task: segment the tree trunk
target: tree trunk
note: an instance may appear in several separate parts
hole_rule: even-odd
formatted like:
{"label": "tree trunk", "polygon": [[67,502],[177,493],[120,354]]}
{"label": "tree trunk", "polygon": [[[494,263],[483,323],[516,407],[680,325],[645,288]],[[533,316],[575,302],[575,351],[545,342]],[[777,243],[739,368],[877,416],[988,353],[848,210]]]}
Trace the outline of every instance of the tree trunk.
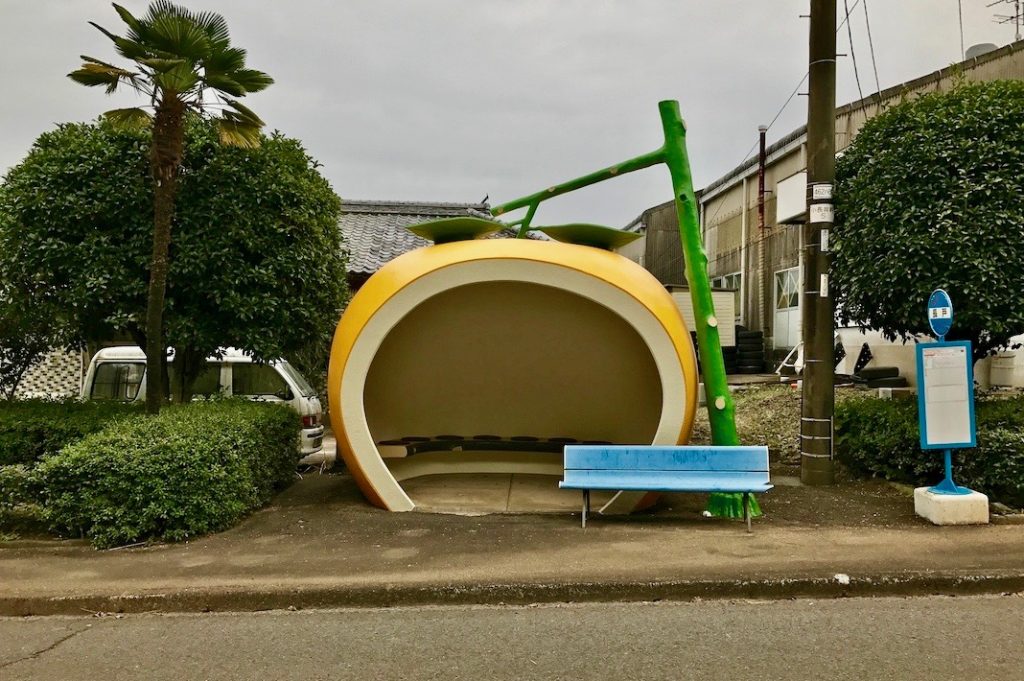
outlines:
{"label": "tree trunk", "polygon": [[165,396],[164,368],[166,351],[163,330],[163,314],[169,262],[168,258],[178,174],[182,159],[185,105],[171,93],[165,93],[155,112],[151,150],[151,168],[154,184],[154,224],[146,316],[146,339],[147,377],[146,410],[151,414],[158,414]]}
{"label": "tree trunk", "polygon": [[185,404],[191,401],[194,394],[194,385],[200,373],[206,367],[205,355],[191,346],[177,347],[174,363],[174,373],[172,391],[172,401],[176,403]]}

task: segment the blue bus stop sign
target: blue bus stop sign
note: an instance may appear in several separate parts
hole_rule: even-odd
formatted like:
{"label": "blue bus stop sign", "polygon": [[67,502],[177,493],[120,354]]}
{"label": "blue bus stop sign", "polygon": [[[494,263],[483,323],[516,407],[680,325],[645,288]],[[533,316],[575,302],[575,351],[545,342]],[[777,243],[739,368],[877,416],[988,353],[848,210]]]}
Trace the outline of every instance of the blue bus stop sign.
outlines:
{"label": "blue bus stop sign", "polygon": [[941,340],[947,335],[951,328],[953,320],[953,309],[951,300],[948,294],[942,289],[936,289],[930,296],[928,302],[928,320],[934,334]]}

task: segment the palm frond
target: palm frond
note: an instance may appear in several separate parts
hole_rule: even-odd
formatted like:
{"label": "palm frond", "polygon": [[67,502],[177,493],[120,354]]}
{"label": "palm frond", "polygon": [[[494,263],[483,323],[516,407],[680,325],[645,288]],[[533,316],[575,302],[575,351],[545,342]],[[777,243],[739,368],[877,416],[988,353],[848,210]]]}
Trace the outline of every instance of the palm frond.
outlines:
{"label": "palm frond", "polygon": [[119,83],[119,77],[110,73],[93,71],[85,68],[81,68],[67,74],[67,77],[80,84],[91,87],[96,86],[106,86],[108,93],[116,89]]}
{"label": "palm frond", "polygon": [[168,15],[164,15],[157,18],[150,26],[149,41],[156,49],[166,52],[175,56],[197,62],[206,58],[210,51],[210,41],[206,33],[202,28],[185,17]]}
{"label": "palm frond", "polygon": [[136,130],[148,127],[152,122],[152,117],[149,113],[142,109],[137,107],[125,108],[111,110],[104,113],[103,117],[115,127],[121,129]]}
{"label": "palm frond", "polygon": [[257,92],[263,90],[275,82],[272,77],[265,73],[254,69],[239,69],[230,74],[231,78],[245,89],[246,92]]}
{"label": "palm frond", "polygon": [[91,57],[86,55],[80,55],[80,59],[85,63],[91,63],[95,64],[111,69],[118,69],[119,67],[109,63]]}
{"label": "palm frond", "polygon": [[220,141],[226,145],[244,148],[259,148],[261,141],[261,126],[256,126],[226,117],[217,119]]}
{"label": "palm frond", "polygon": [[181,66],[186,64],[185,60],[181,59],[176,59],[158,58],[155,57],[139,59],[138,62],[149,67],[158,73],[165,73],[176,67]]}
{"label": "palm frond", "polygon": [[193,15],[192,17],[199,26],[203,28],[211,42],[222,42],[226,44],[229,42],[229,32],[227,23],[221,14],[213,12],[204,12]]}
{"label": "palm frond", "polygon": [[116,41],[120,36],[113,33],[101,26],[95,22],[89,21],[88,23],[95,28],[108,37],[112,41],[116,42]]}
{"label": "palm frond", "polygon": [[166,92],[179,93],[183,93],[190,90],[198,84],[200,80],[199,75],[189,62],[182,61],[182,63],[164,72],[158,72],[153,74],[152,79],[155,85]]}
{"label": "palm frond", "polygon": [[139,35],[144,31],[144,28],[138,19],[133,16],[127,9],[115,3],[112,3],[115,10],[130,30]]}
{"label": "palm frond", "polygon": [[235,111],[233,112],[225,112],[225,116],[235,116],[239,122],[244,122],[255,125],[262,126],[264,123],[257,114],[247,107],[236,100],[225,98],[225,103]]}
{"label": "palm frond", "polygon": [[91,60],[83,64],[81,68],[69,73],[68,77],[74,81],[87,86],[105,86],[108,94],[114,92],[123,79],[130,81],[135,77],[136,73],[114,66],[100,63],[96,60]]}
{"label": "palm frond", "polygon": [[144,20],[148,23],[152,23],[158,18],[162,16],[173,16],[185,18],[191,18],[191,13],[187,8],[177,5],[167,0],[154,0],[150,5]]}
{"label": "palm frond", "polygon": [[247,92],[245,88],[231,78],[225,75],[213,74],[208,73],[203,79],[206,85],[214,89],[237,97],[244,96]]}
{"label": "palm frond", "polygon": [[[231,46],[227,22],[216,12],[194,12],[169,0],[153,0],[144,15],[136,16],[119,4],[114,3],[114,9],[127,27],[124,36],[117,35],[93,22],[89,22],[112,41],[118,54],[134,62],[132,71],[83,55],[83,67],[67,75],[77,82],[92,86],[104,86],[111,93],[124,83],[144,94],[155,107],[172,97],[187,109],[205,111],[204,92],[207,87],[224,96],[239,97],[262,90],[274,82],[270,76],[260,71],[246,68],[246,50]],[[259,146],[263,123],[255,113],[235,100],[225,98],[224,110],[217,119],[223,143],[250,148]],[[151,118],[147,111],[137,108],[111,110],[106,116],[111,123],[123,127],[138,127],[149,123]]]}
{"label": "palm frond", "polygon": [[211,51],[205,60],[203,64],[207,74],[229,74],[234,71],[239,70],[244,68],[247,53],[245,49],[225,46],[218,43],[211,46]]}
{"label": "palm frond", "polygon": [[155,52],[142,43],[128,38],[118,36],[114,40],[117,52],[124,57],[136,61],[150,57],[157,56]]}

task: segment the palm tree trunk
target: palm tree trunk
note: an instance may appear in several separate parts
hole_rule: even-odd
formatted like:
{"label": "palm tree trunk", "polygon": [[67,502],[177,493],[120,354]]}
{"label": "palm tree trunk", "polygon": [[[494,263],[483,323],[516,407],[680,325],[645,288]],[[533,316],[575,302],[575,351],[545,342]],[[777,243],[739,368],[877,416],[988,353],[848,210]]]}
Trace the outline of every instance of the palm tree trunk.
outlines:
{"label": "palm tree trunk", "polygon": [[178,175],[183,151],[184,104],[170,93],[166,93],[155,111],[151,149],[151,170],[154,182],[154,225],[147,304],[146,325],[147,386],[146,409],[149,414],[158,414],[166,393],[163,367],[166,350],[163,332],[163,315],[169,260],[169,249]]}

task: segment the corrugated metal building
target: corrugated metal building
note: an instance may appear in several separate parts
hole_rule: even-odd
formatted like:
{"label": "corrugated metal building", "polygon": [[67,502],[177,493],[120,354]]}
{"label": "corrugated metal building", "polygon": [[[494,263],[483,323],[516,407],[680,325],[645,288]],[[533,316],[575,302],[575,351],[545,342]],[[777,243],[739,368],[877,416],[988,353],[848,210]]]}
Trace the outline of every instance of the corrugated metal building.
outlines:
{"label": "corrugated metal building", "polygon": [[[737,289],[736,322],[749,328],[764,331],[767,347],[782,351],[798,344],[800,332],[800,228],[805,210],[806,129],[805,125],[768,146],[765,176],[765,230],[758,229],[758,161],[756,155],[698,192],[701,219],[709,258],[709,273],[715,286]],[[846,148],[867,120],[911,94],[947,90],[960,80],[979,82],[1003,79],[1024,79],[1024,41],[1020,41],[836,108],[836,153]],[[683,269],[674,204],[670,202],[647,209],[629,228],[646,233],[643,263],[663,284],[679,283]]]}

